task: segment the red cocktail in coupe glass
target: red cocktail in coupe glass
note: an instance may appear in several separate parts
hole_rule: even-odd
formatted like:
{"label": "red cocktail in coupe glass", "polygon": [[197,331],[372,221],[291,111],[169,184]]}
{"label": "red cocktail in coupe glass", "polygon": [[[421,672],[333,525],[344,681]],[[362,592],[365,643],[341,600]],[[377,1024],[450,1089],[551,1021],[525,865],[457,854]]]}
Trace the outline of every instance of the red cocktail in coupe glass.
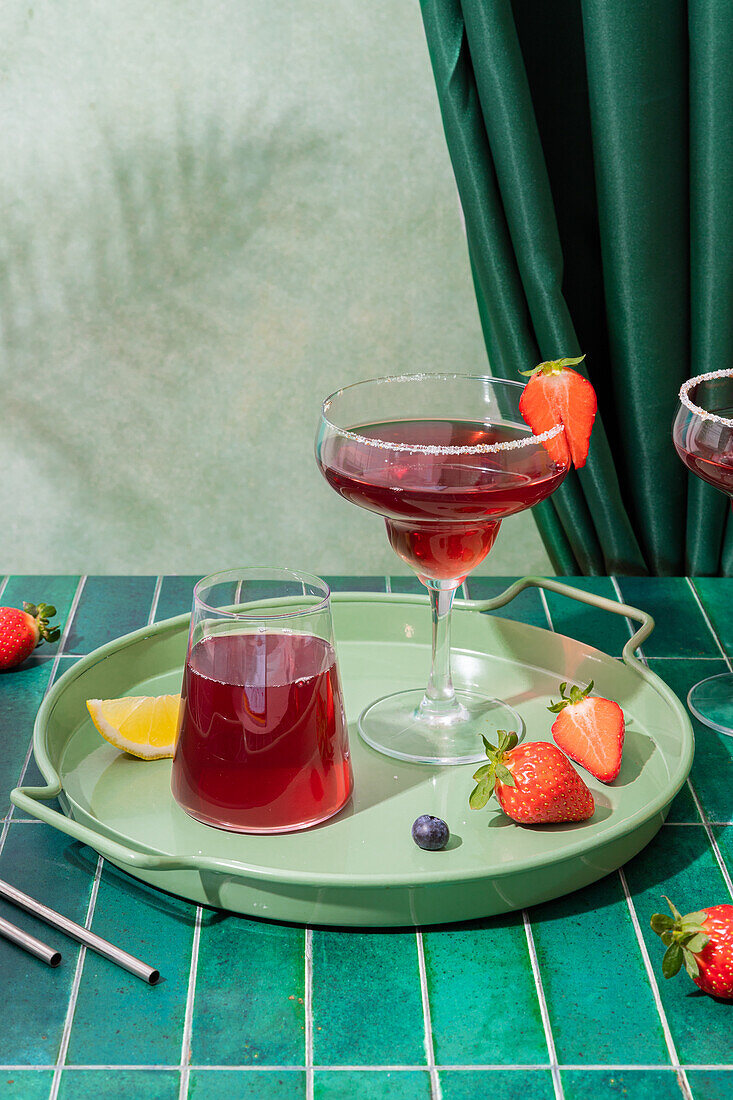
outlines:
{"label": "red cocktail in coupe glass", "polygon": [[[678,454],[689,470],[733,499],[733,368],[700,375],[685,382],[680,390],[679,405],[673,428],[673,441]],[[733,736],[733,674],[725,673],[701,680],[688,693],[688,707],[700,721],[719,732]]]}
{"label": "red cocktail in coupe glass", "polygon": [[456,589],[490,552],[502,520],[543,500],[563,482],[568,466],[554,462],[542,443],[564,430],[560,425],[536,437],[518,413],[523,384],[486,377],[455,374],[422,374],[369,380],[339,390],[324,401],[315,453],[322,473],[332,487],[347,500],[383,516],[392,548],[417,574],[430,594],[433,624],[433,659],[428,688],[404,691],[375,701],[360,715],[360,735],[371,746],[388,755],[410,761],[455,765],[483,759],[481,733],[498,728],[521,730],[521,721],[512,707],[474,691],[453,689],[450,664],[450,613]]}
{"label": "red cocktail in coupe glass", "polygon": [[256,833],[290,832],[310,827],[335,815],[347,802],[353,786],[346,721],[334,647],[328,586],[317,577],[284,569],[228,571],[205,578],[196,585],[183,686],[179,734],[172,769],[172,795],[190,816],[207,824],[237,832]]}

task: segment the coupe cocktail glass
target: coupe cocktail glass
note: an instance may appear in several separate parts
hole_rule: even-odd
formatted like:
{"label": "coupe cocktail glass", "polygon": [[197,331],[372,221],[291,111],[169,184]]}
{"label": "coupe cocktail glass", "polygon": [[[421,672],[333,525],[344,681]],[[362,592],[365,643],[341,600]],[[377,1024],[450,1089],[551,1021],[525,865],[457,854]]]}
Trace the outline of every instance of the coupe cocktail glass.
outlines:
{"label": "coupe cocktail glass", "polygon": [[[700,375],[685,382],[680,391],[680,403],[673,427],[673,439],[678,455],[692,472],[733,499],[733,368]],[[701,680],[688,693],[688,705],[693,714],[703,723],[721,733],[733,735],[733,674],[725,673]]]}
{"label": "coupe cocktail glass", "polygon": [[502,519],[530,507],[554,492],[567,473],[567,466],[553,461],[542,443],[563,431],[561,425],[535,437],[518,412],[523,384],[486,377],[454,374],[421,374],[364,381],[337,391],[324,401],[315,452],[323,476],[347,500],[384,516],[391,546],[427,587],[431,602],[433,627],[432,668],[427,688],[404,691],[383,697],[366,708],[358,722],[362,738],[375,749],[399,759],[438,764],[460,764],[485,758],[480,734],[498,728],[521,730],[521,720],[511,707],[474,690],[453,689],[450,659],[450,617],[455,591],[492,548]]}

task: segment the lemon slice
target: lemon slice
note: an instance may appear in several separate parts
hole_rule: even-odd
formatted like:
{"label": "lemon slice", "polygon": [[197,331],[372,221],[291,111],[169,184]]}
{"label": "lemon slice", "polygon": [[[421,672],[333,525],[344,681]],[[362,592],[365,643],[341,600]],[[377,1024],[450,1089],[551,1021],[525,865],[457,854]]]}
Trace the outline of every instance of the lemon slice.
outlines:
{"label": "lemon slice", "polygon": [[173,757],[177,733],[180,699],[180,695],[164,695],[155,697],[127,697],[106,700],[92,699],[86,701],[87,708],[96,727],[102,737],[118,748],[139,758],[149,760]]}

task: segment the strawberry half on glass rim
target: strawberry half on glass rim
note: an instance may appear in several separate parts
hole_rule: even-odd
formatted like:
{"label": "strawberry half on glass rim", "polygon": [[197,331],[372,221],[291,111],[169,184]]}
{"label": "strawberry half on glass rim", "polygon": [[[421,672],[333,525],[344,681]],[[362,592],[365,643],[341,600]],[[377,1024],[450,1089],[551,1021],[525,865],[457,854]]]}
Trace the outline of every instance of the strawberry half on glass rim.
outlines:
{"label": "strawberry half on glass rim", "polygon": [[544,442],[544,446],[556,462],[567,465],[570,457],[576,469],[584,465],[588,454],[590,437],[597,409],[597,398],[591,382],[571,368],[584,361],[584,355],[576,358],[565,358],[541,363],[530,371],[519,372],[529,378],[521,397],[519,407],[521,414],[534,433],[539,435],[561,422],[565,431]]}

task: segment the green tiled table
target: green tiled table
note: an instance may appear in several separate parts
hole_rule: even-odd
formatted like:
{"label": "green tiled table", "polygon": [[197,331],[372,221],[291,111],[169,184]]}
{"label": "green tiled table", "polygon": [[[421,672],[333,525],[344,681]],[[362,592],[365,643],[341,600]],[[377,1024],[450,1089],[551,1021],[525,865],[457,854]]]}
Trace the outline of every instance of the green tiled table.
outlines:
{"label": "green tiled table", "polygon": [[[34,715],[47,688],[79,656],[129,629],[188,610],[192,577],[13,577],[0,579],[1,603],[43,599],[56,604],[64,629],[58,645],[44,647],[21,669],[0,677],[0,875],[160,967],[165,980],[153,989],[6,906],[0,912],[63,948],[63,966],[54,972],[0,940],[0,985],[6,1000],[0,1028],[0,1098],[202,1098],[213,1100],[296,1098],[392,1100],[542,1097],[720,1100],[733,1097],[733,1007],[702,996],[685,976],[667,984],[660,976],[661,945],[649,931],[649,918],[668,893],[684,911],[731,899],[733,858],[733,741],[698,726],[694,769],[657,839],[629,865],[582,892],[523,913],[429,931],[337,931],[270,925],[197,907],[150,889],[99,860],[96,854],[10,808],[10,788],[37,775],[29,748]],[[574,584],[648,609],[658,622],[643,656],[683,699],[695,680],[725,669],[733,649],[733,580],[578,578]],[[535,590],[525,592],[503,613],[586,640],[617,656],[628,635],[622,620]],[[331,578],[335,588],[412,589],[417,582],[402,578]],[[478,577],[469,582],[472,597],[491,596],[509,581]]]}

